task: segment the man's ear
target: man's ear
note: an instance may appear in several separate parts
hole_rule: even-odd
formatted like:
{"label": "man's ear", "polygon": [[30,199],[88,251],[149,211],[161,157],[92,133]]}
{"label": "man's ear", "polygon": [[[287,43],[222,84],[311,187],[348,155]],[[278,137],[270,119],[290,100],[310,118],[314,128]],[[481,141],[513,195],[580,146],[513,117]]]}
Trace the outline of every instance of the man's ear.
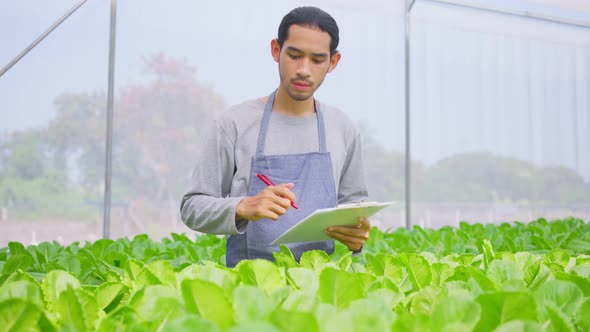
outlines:
{"label": "man's ear", "polygon": [[337,51],[335,53],[330,56],[330,63],[328,71],[328,73],[335,69],[337,65],[341,58],[341,53]]}
{"label": "man's ear", "polygon": [[278,39],[275,39],[271,40],[271,54],[274,60],[277,62],[279,61],[280,49],[281,49],[279,44]]}

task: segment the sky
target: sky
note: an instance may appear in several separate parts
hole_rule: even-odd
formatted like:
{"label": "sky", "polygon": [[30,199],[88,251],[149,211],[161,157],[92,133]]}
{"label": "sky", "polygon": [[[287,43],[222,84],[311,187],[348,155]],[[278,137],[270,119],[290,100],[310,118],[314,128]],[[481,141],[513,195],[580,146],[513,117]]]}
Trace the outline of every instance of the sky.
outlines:
{"label": "sky", "polygon": [[[304,3],[339,9],[344,52],[355,45],[347,45],[345,36],[354,41],[370,37],[372,33],[369,18],[363,10],[384,21],[384,13],[400,18],[401,5],[384,5],[385,1],[363,1],[362,7],[355,1],[255,1],[245,5],[229,1],[196,2],[192,1],[142,1],[118,1],[116,77],[116,85],[121,86],[143,79],[138,64],[142,56],[159,52],[186,58],[198,67],[198,76],[219,89],[230,104],[265,93],[277,84],[276,68],[268,56],[268,40],[273,38],[280,19],[290,8]],[[42,125],[54,115],[52,99],[62,91],[106,90],[108,61],[108,45],[110,2],[90,0],[60,26],[0,79],[0,106],[4,114],[0,119],[0,132]],[[0,51],[0,66],[4,66],[57,19],[78,2],[70,0],[38,1],[27,0],[0,2],[0,39],[3,45]],[[484,0],[462,1],[485,6],[535,12],[545,16],[566,18],[590,23],[590,12],[573,11],[575,1],[561,1],[563,8],[550,7],[546,4],[559,1],[539,0]],[[393,58],[385,66],[403,65],[403,49],[397,45],[403,37],[403,31],[394,31],[392,46],[385,51]],[[346,51],[341,65],[347,75],[354,75],[363,68],[345,60],[357,60],[355,53],[352,59]],[[256,80],[265,86],[243,87],[235,80],[236,72],[238,76],[256,76]],[[399,84],[403,84],[402,72],[392,72]],[[247,54],[236,54],[236,49],[246,47]],[[349,21],[356,21],[362,24],[349,24],[355,29],[347,29]],[[240,22],[240,27],[231,26],[232,21]],[[377,24],[372,28],[382,28],[386,24]],[[240,63],[240,59],[247,59],[248,64]],[[242,16],[247,16],[244,27]],[[357,15],[350,12],[359,10]],[[247,71],[244,67],[255,68]]]}

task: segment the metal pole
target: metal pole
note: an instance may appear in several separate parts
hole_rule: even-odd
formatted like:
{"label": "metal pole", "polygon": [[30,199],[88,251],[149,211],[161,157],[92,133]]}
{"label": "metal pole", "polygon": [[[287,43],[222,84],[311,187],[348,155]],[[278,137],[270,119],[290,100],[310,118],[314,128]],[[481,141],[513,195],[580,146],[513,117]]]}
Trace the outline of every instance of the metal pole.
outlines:
{"label": "metal pole", "polygon": [[111,0],[110,33],[109,60],[108,88],[107,111],[106,149],[105,168],[105,183],[104,206],[104,212],[103,235],[104,238],[109,238],[110,224],[111,196],[112,159],[112,138],[114,95],[114,80],[115,58],[116,23],[116,9],[117,5],[116,0]]}
{"label": "metal pole", "polygon": [[35,40],[26,48],[19,54],[0,71],[0,77],[4,75],[7,71],[19,61],[30,51],[35,47],[46,37],[64,21],[79,8],[88,0],[83,0],[75,5],[42,34]]}
{"label": "metal pole", "polygon": [[415,0],[406,0],[404,20],[405,26],[404,30],[405,34],[405,127],[406,131],[405,142],[405,196],[406,202],[405,206],[406,216],[406,227],[409,231],[411,228],[411,153],[411,132],[410,128],[411,124],[410,117],[410,16],[411,10],[414,4]]}

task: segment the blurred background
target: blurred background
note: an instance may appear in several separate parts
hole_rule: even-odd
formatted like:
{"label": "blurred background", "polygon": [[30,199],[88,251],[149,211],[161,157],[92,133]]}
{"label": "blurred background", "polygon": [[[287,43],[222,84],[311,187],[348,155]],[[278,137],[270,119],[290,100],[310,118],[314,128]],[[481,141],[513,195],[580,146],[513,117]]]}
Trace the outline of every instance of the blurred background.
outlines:
{"label": "blurred background", "polygon": [[[278,25],[285,14],[298,5],[315,5],[329,12],[339,24],[342,60],[315,95],[321,101],[343,109],[362,132],[366,176],[371,199],[398,201],[372,221],[384,230],[409,224],[435,228],[461,221],[494,223],[574,216],[590,221],[590,2],[579,0],[504,0],[416,0],[409,11],[405,0],[242,1],[130,0],[117,2],[111,216],[110,236],[114,238],[144,233],[158,239],[172,232],[192,232],[179,220],[179,201],[188,188],[203,127],[219,112],[236,103],[269,94],[279,83],[277,67],[270,55],[270,40],[276,37]],[[103,236],[107,97],[111,1],[89,0],[0,78],[0,247],[13,240],[29,244],[44,241],[93,241]],[[0,69],[8,63],[79,1],[67,0],[0,1]],[[406,114],[406,90],[409,94],[409,118]]]}

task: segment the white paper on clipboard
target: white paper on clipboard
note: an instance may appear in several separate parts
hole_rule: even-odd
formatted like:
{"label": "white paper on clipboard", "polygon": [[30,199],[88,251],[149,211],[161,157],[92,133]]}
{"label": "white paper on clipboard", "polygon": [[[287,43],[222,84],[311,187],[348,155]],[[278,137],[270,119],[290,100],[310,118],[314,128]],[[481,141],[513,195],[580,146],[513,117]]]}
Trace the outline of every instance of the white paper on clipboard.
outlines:
{"label": "white paper on clipboard", "polygon": [[345,204],[332,208],[318,209],[308,216],[273,240],[272,245],[300,242],[321,241],[333,239],[325,234],[324,230],[331,226],[352,226],[358,224],[358,218],[362,216],[368,218],[384,208],[396,202],[360,202],[362,203]]}

